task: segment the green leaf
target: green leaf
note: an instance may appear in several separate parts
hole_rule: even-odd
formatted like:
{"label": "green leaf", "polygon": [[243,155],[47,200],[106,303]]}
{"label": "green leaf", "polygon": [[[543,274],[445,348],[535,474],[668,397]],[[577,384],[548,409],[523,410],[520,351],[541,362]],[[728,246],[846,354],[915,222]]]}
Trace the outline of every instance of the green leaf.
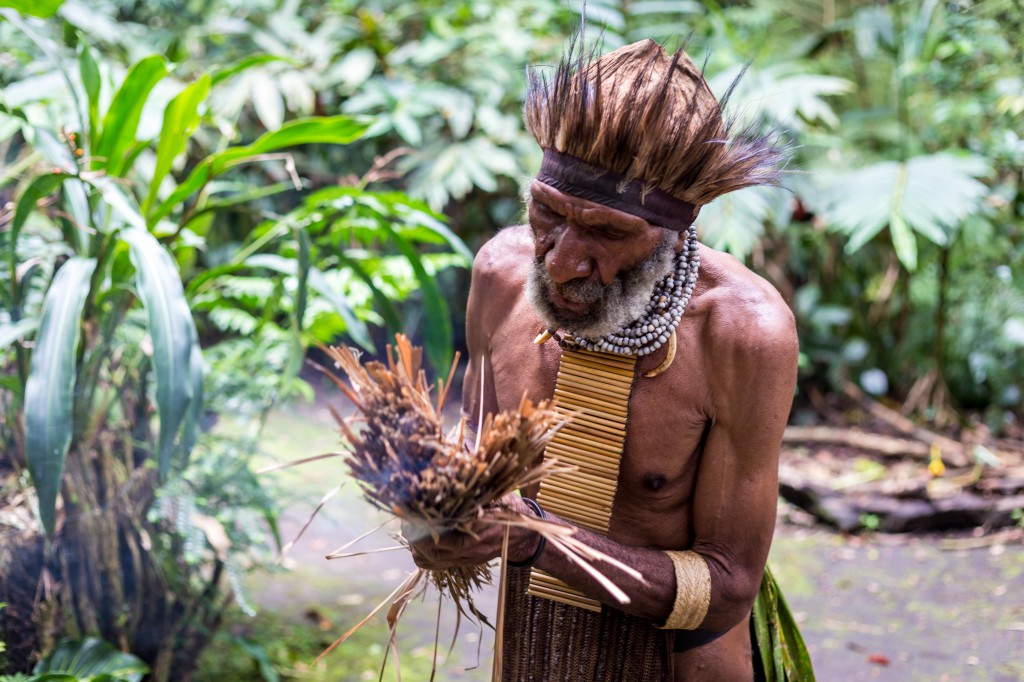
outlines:
{"label": "green leaf", "polygon": [[78,253],[83,254],[88,253],[89,245],[91,239],[92,219],[87,187],[84,182],[75,177],[65,179],[63,186],[64,205],[67,213],[70,217],[75,229],[73,242]]}
{"label": "green leaf", "polygon": [[156,402],[160,422],[157,448],[160,476],[165,478],[170,468],[175,439],[180,429],[193,396],[193,349],[197,335],[193,318],[185,297],[179,273],[169,253],[151,234],[139,229],[129,229],[122,233],[130,248],[129,254],[136,271],[136,284],[137,292],[145,307],[153,352],[153,363],[156,379]]}
{"label": "green leaf", "polygon": [[171,101],[165,110],[162,127],[157,147],[157,160],[147,196],[142,206],[143,215],[148,214],[156,198],[160,185],[171,170],[174,160],[185,151],[187,143],[200,122],[199,107],[209,94],[211,83],[210,77],[204,74],[200,79],[188,86]]}
{"label": "green leaf", "polygon": [[184,182],[178,185],[168,198],[159,204],[147,218],[147,226],[153,226],[169,214],[189,197],[203,187],[211,179],[212,157],[207,157],[192,171]]}
{"label": "green leaf", "polygon": [[108,175],[119,177],[125,172],[124,158],[126,153],[135,143],[138,126],[144,104],[155,85],[169,73],[167,63],[161,55],[151,55],[140,60],[131,67],[123,83],[114,96],[109,108],[103,119],[99,140],[92,151],[96,167],[107,171]]}
{"label": "green leaf", "polygon": [[211,70],[209,74],[211,77],[211,84],[216,85],[232,76],[256,66],[272,62],[286,62],[294,65],[299,66],[299,62],[289,57],[265,54],[249,56],[248,57],[234,64],[229,65],[225,67]]}
{"label": "green leaf", "polygon": [[95,144],[99,123],[99,102],[102,84],[99,68],[87,43],[82,41],[79,56],[79,66],[80,76],[87,95],[87,99],[89,134],[89,145]]}
{"label": "green leaf", "polygon": [[[311,266],[309,270],[309,286],[333,305],[336,311],[343,319],[346,325],[346,331],[355,342],[365,349],[371,352],[375,351],[369,332],[364,323],[356,317],[342,296],[337,295],[331,288],[321,272],[316,268]],[[246,259],[245,264],[250,267],[260,267],[272,270],[291,276],[298,276],[297,261],[273,254],[257,254]]]}
{"label": "green leaf", "polygon": [[427,354],[435,370],[440,371],[445,367],[450,365],[452,350],[452,327],[447,303],[435,280],[424,268],[419,252],[386,221],[380,223],[389,234],[399,251],[407,258],[420,285],[426,316],[422,331],[424,337]]}
{"label": "green leaf", "polygon": [[192,328],[192,345],[190,361],[190,366],[192,393],[188,411],[186,413],[182,436],[179,445],[178,457],[183,467],[187,463],[189,456],[197,441],[200,430],[203,411],[203,380],[204,374],[203,357],[197,331],[193,323]]}
{"label": "green leaf", "polygon": [[103,640],[94,638],[72,641],[64,640],[47,656],[36,665],[34,672],[56,674],[71,675],[75,679],[92,679],[98,676],[105,676],[109,680],[118,679],[127,682],[141,682],[142,676],[149,672],[148,666],[136,656],[122,652]]}
{"label": "green leaf", "polygon": [[338,261],[352,270],[354,274],[368,286],[374,301],[375,311],[381,315],[389,331],[396,332],[401,331],[401,325],[397,311],[391,299],[381,291],[373,279],[356,259],[351,257],[343,251],[339,251],[334,254]]}
{"label": "green leaf", "polygon": [[348,116],[335,116],[333,117],[310,117],[289,122],[276,131],[266,133],[249,145],[233,147],[212,156],[212,174],[217,175],[229,167],[252,160],[253,157],[296,145],[313,143],[334,144],[348,144],[360,138],[369,126],[369,120]]}
{"label": "green leaf", "polygon": [[37,319],[24,319],[10,324],[0,325],[0,351],[4,350],[12,344],[18,341],[37,329],[40,321]]}
{"label": "green leaf", "polygon": [[900,261],[908,271],[913,272],[917,266],[917,244],[915,236],[899,213],[893,213],[889,224],[890,232],[896,254]]}
{"label": "green leaf", "polygon": [[308,232],[304,227],[296,227],[295,231],[298,245],[298,265],[295,313],[295,322],[296,330],[301,332],[303,327],[303,320],[307,305],[307,292],[309,276],[311,268],[311,244]]}
{"label": "green leaf", "polygon": [[[940,246],[945,246],[966,218],[983,211],[988,189],[977,179],[991,172],[987,161],[979,157],[942,154],[914,157],[903,163],[885,161],[835,177],[826,190],[825,214],[832,228],[850,236],[845,248],[848,253],[854,253],[880,233],[886,226],[896,230],[907,227]],[[905,234],[893,235],[894,245],[899,238],[904,250],[900,260],[912,258]],[[897,216],[904,222],[893,228],[893,216]]]}
{"label": "green leaf", "polygon": [[802,635],[769,568],[766,566],[759,592],[754,604],[752,616],[756,641],[752,643],[757,649],[765,674],[765,679],[783,682],[814,682],[815,678],[812,665]]}
{"label": "green leaf", "polygon": [[56,500],[73,431],[72,402],[76,373],[76,354],[81,330],[80,319],[96,260],[72,257],[59,269],[46,295],[26,385],[24,406],[27,462],[38,495],[40,520],[47,534],[52,536],[54,530]]}
{"label": "green leaf", "polygon": [[93,182],[111,211],[120,219],[120,223],[142,231],[146,231],[147,225],[135,203],[134,199],[121,184],[105,177],[100,177]]}
{"label": "green leaf", "polygon": [[62,4],[64,0],[0,0],[0,8],[11,8],[24,15],[45,18],[54,15]]}
{"label": "green leaf", "polygon": [[289,122],[276,131],[265,134],[249,145],[233,147],[207,157],[196,166],[185,181],[147,217],[149,226],[153,226],[213,178],[232,166],[251,161],[260,155],[299,144],[314,143],[347,144],[359,138],[369,125],[365,119],[345,116],[331,117],[312,117]]}
{"label": "green leaf", "polygon": [[10,242],[11,248],[9,254],[12,264],[14,262],[16,246],[19,234],[32,211],[36,209],[39,200],[54,193],[68,176],[62,173],[52,173],[37,176],[30,182],[17,202],[13,219],[11,223],[11,235]]}
{"label": "green leaf", "polygon": [[75,159],[67,145],[61,142],[48,130],[30,126],[24,126],[23,130],[32,145],[54,166],[54,170],[69,175],[77,174],[78,168]]}
{"label": "green leaf", "polygon": [[754,604],[752,616],[755,630],[756,641],[752,643],[758,653],[767,680],[776,680],[777,676],[774,665],[774,660],[772,656],[770,643],[771,639],[768,618],[768,611],[771,606],[770,601],[771,597],[766,583],[767,577],[763,577],[759,592]]}

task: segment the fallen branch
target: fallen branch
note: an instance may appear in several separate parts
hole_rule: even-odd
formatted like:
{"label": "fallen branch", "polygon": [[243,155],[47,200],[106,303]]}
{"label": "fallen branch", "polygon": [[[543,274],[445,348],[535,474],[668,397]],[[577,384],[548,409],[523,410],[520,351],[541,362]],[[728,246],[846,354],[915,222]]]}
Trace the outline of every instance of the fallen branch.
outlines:
{"label": "fallen branch", "polygon": [[783,442],[787,444],[804,443],[844,445],[855,448],[873,451],[883,455],[897,457],[920,457],[927,458],[929,454],[929,445],[916,440],[904,439],[869,433],[853,429],[822,426],[806,427],[791,426],[786,428]]}
{"label": "fallen branch", "polygon": [[[929,446],[936,444],[941,450],[943,459],[954,466],[966,466],[970,463],[970,459],[963,444],[920,426],[898,412],[865,395],[856,385],[846,381],[843,386],[843,392],[877,418],[885,422],[902,433],[924,443]],[[926,456],[929,449],[925,448]]]}

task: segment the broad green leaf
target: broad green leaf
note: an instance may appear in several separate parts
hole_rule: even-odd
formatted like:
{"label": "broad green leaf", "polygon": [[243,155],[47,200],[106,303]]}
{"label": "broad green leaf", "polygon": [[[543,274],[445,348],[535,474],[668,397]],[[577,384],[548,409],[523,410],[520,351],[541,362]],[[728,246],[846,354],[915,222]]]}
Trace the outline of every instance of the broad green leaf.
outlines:
{"label": "broad green leaf", "polygon": [[916,237],[899,213],[893,213],[889,224],[890,232],[896,254],[900,261],[908,271],[913,272],[917,266],[917,246]]}
{"label": "broad green leaf", "polygon": [[90,146],[96,143],[96,139],[99,123],[99,103],[102,82],[99,68],[87,43],[82,41],[79,56],[79,67],[80,75],[87,97],[89,142]]}
{"label": "broad green leaf", "polygon": [[73,177],[66,178],[63,184],[63,192],[65,209],[75,228],[75,237],[73,242],[76,246],[76,250],[81,254],[88,253],[92,229],[92,219],[87,188],[82,180]]}
{"label": "broad green leaf", "polygon": [[361,137],[370,124],[366,119],[348,116],[335,116],[333,117],[311,117],[288,122],[278,130],[266,133],[249,145],[233,147],[212,156],[212,174],[217,175],[230,166],[249,161],[254,157],[296,145],[313,143],[332,144],[348,144]]}
{"label": "broad green leaf", "polygon": [[[780,589],[776,586],[776,592],[779,615],[779,626],[784,638],[787,663],[787,679],[797,682],[815,682],[815,676],[809,654],[802,635],[790,609]],[[773,575],[766,569],[769,579],[774,580]]]}
{"label": "broad green leaf", "polygon": [[147,225],[135,203],[134,199],[124,188],[121,184],[107,177],[101,177],[94,181],[94,185],[99,191],[105,202],[116,216],[120,219],[120,223],[142,231],[146,231]]}
{"label": "broad green leaf", "polygon": [[54,171],[70,175],[77,174],[78,168],[75,159],[67,145],[61,142],[48,130],[31,126],[23,126],[22,130],[30,142],[54,167]]}
{"label": "broad green leaf", "polygon": [[811,661],[801,634],[770,569],[766,566],[759,592],[754,604],[752,616],[756,641],[752,643],[764,669],[765,679],[782,682],[814,682],[815,678]]}
{"label": "broad green leaf", "polygon": [[[355,342],[368,351],[375,351],[369,332],[364,323],[356,317],[344,298],[333,291],[320,271],[314,267],[309,268],[309,286],[328,301],[335,309],[345,322],[347,332]],[[287,258],[273,254],[257,254],[246,259],[245,264],[250,267],[258,267],[265,268],[291,276],[298,277],[298,269],[296,260]]]}
{"label": "broad green leaf", "polygon": [[211,81],[211,85],[216,85],[232,76],[256,66],[272,62],[283,61],[298,66],[300,63],[288,57],[265,54],[260,55],[253,55],[238,62],[218,69],[214,69],[210,71]]}
{"label": "broad green leaf", "polygon": [[314,117],[291,121],[278,130],[265,134],[249,145],[234,147],[207,157],[196,166],[185,181],[147,217],[149,225],[154,225],[212,179],[232,166],[252,161],[260,155],[295,145],[308,143],[347,144],[359,138],[365,131],[369,124],[363,119],[345,116],[330,117]]}
{"label": "broad green leaf", "polygon": [[418,251],[385,221],[381,224],[389,233],[397,248],[408,260],[421,287],[422,298],[425,310],[425,318],[422,331],[428,356],[435,370],[441,371],[451,363],[452,327],[447,303],[434,278],[426,272]]}
{"label": "broad green leaf", "polygon": [[165,477],[169,471],[176,437],[180,429],[193,396],[193,371],[191,366],[196,335],[194,321],[184,294],[180,275],[170,254],[151,234],[140,229],[127,229],[122,234],[130,248],[129,254],[136,271],[136,287],[138,295],[144,304],[153,351],[153,366],[156,379],[156,393],[157,409],[160,423],[157,447],[160,476]]}
{"label": "broad green leaf", "polygon": [[150,669],[138,657],[120,651],[110,644],[102,640],[94,638],[88,638],[83,640],[63,641],[47,656],[36,665],[34,672],[72,675],[74,679],[99,679],[99,676],[110,676],[105,679],[120,679],[126,682],[139,682]]}
{"label": "broad green leaf", "polygon": [[37,319],[24,319],[10,324],[0,325],[0,351],[4,350],[12,344],[23,338],[37,329],[40,321]]}
{"label": "broad green leaf", "polygon": [[129,70],[124,81],[115,94],[109,108],[104,116],[99,140],[92,151],[95,161],[94,165],[98,168],[106,170],[109,175],[121,177],[126,169],[124,162],[125,155],[136,142],[136,134],[143,107],[150,93],[157,83],[169,73],[168,65],[162,55],[151,55],[135,63]]}
{"label": "broad green leaf", "polygon": [[170,102],[164,112],[163,123],[157,147],[157,160],[147,196],[142,206],[142,214],[147,216],[156,199],[160,185],[171,170],[174,160],[185,151],[188,142],[200,121],[199,107],[209,94],[211,82],[210,77],[204,74],[198,80],[187,87]]}
{"label": "broad green leaf", "polygon": [[[295,185],[291,181],[287,181],[265,186],[253,186],[249,183],[238,183],[244,190],[219,199],[209,199],[204,202],[201,208],[192,212],[184,225],[191,225],[193,221],[211,213],[272,196],[295,189]],[[214,183],[210,183],[210,187],[207,194],[212,194]]]}
{"label": "broad green leaf", "polygon": [[203,412],[203,380],[204,374],[203,357],[197,331],[193,323],[192,328],[192,345],[190,363],[192,394],[184,425],[179,447],[178,457],[183,467],[187,463],[189,456],[197,441],[200,432]]}
{"label": "broad green leaf", "polygon": [[311,266],[311,244],[308,232],[304,227],[296,227],[295,230],[298,247],[298,263],[296,300],[295,311],[295,324],[297,331],[301,332],[303,328],[303,320],[307,305],[308,284]]}
{"label": "broad green leaf", "polygon": [[59,269],[46,295],[25,389],[24,413],[27,461],[38,496],[40,520],[47,534],[52,536],[55,525],[56,500],[73,431],[72,403],[76,372],[76,353],[81,331],[80,318],[96,264],[95,260],[72,257]]}
{"label": "broad green leaf", "polygon": [[180,205],[190,196],[201,189],[211,179],[212,157],[208,157],[196,166],[183,183],[179,184],[169,197],[160,203],[147,218],[147,224],[151,226],[155,225]]}
{"label": "broad green leaf", "polygon": [[351,269],[353,273],[369,287],[374,300],[375,311],[382,316],[387,327],[391,331],[396,332],[401,331],[401,325],[397,311],[391,299],[381,291],[377,285],[356,258],[351,257],[345,252],[340,250],[334,254],[341,264]]}
{"label": "broad green leaf", "polygon": [[770,644],[771,638],[768,618],[770,596],[766,583],[767,577],[763,577],[761,585],[753,607],[752,618],[753,618],[756,640],[752,645],[756,649],[756,654],[760,659],[767,680],[776,680],[777,678]]}
{"label": "broad green leaf", "polygon": [[11,223],[11,235],[10,243],[12,247],[9,254],[12,263],[14,263],[15,253],[14,253],[19,234],[31,212],[35,209],[39,200],[52,194],[60,187],[65,178],[70,177],[62,173],[55,173],[36,176],[28,185],[17,202],[13,219]]}
{"label": "broad green leaf", "polygon": [[[982,211],[988,190],[978,179],[991,172],[987,162],[979,157],[942,154],[914,157],[903,163],[886,161],[835,177],[827,190],[828,198],[825,204],[825,214],[833,228],[848,235],[847,252],[853,254],[892,223],[893,216],[898,216],[903,222],[896,230],[907,227],[940,246],[945,246],[967,217]],[[910,258],[907,242],[902,234],[892,240],[902,239],[903,258]]]}
{"label": "broad green leaf", "polygon": [[0,8],[10,8],[24,15],[45,18],[50,17],[55,14],[62,4],[64,0],[0,0]]}

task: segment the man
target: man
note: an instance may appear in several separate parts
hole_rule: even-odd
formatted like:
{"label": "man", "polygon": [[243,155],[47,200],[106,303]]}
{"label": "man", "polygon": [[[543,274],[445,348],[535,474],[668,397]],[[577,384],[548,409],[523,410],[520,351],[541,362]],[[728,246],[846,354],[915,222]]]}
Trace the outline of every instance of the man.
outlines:
{"label": "man", "polygon": [[[614,472],[577,496],[534,490],[508,501],[514,509],[577,527],[575,537],[642,573],[642,581],[605,562],[595,566],[627,595],[623,604],[586,571],[528,531],[513,528],[507,557],[512,568],[504,633],[504,679],[513,681],[610,680],[749,680],[753,678],[749,618],[764,570],[775,521],[778,455],[795,385],[798,348],[792,313],[775,290],[732,257],[698,245],[692,224],[701,206],[729,190],[776,181],[782,151],[770,140],[747,131],[732,136],[702,75],[683,51],[669,57],[654,41],[644,41],[593,60],[572,51],[550,80],[531,73],[525,121],[545,152],[541,171],[527,191],[529,225],[505,229],[483,247],[475,260],[466,320],[470,362],[464,385],[464,412],[472,425],[480,414],[514,408],[524,394],[534,401],[564,396],[571,406],[593,407],[590,434],[625,433]],[[492,529],[477,540],[458,535],[413,543],[417,564],[434,568],[485,562],[501,553],[501,532]],[[604,385],[621,359],[628,377],[623,410],[606,409],[611,428],[600,422]],[[608,517],[587,510],[588,498],[608,489],[614,492]],[[590,599],[601,602],[599,613],[579,606]],[[558,598],[559,583],[579,597]],[[571,357],[593,370],[570,369]]]}

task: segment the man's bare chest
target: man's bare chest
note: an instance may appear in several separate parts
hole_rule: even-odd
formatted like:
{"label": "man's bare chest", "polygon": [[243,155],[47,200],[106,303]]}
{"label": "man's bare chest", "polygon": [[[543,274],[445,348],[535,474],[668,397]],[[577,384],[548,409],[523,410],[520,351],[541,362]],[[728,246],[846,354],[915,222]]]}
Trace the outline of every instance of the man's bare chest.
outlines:
{"label": "man's bare chest", "polygon": [[[620,463],[610,537],[626,543],[677,548],[687,543],[695,480],[703,441],[710,424],[705,403],[707,394],[703,373],[694,358],[680,353],[667,373],[655,378],[645,378],[638,372],[633,384],[626,421],[626,438]],[[492,336],[488,354],[498,405],[502,410],[514,407],[524,395],[534,401],[552,398],[554,394],[561,352],[554,340],[539,346],[533,343],[534,329],[506,328],[503,333]]]}

